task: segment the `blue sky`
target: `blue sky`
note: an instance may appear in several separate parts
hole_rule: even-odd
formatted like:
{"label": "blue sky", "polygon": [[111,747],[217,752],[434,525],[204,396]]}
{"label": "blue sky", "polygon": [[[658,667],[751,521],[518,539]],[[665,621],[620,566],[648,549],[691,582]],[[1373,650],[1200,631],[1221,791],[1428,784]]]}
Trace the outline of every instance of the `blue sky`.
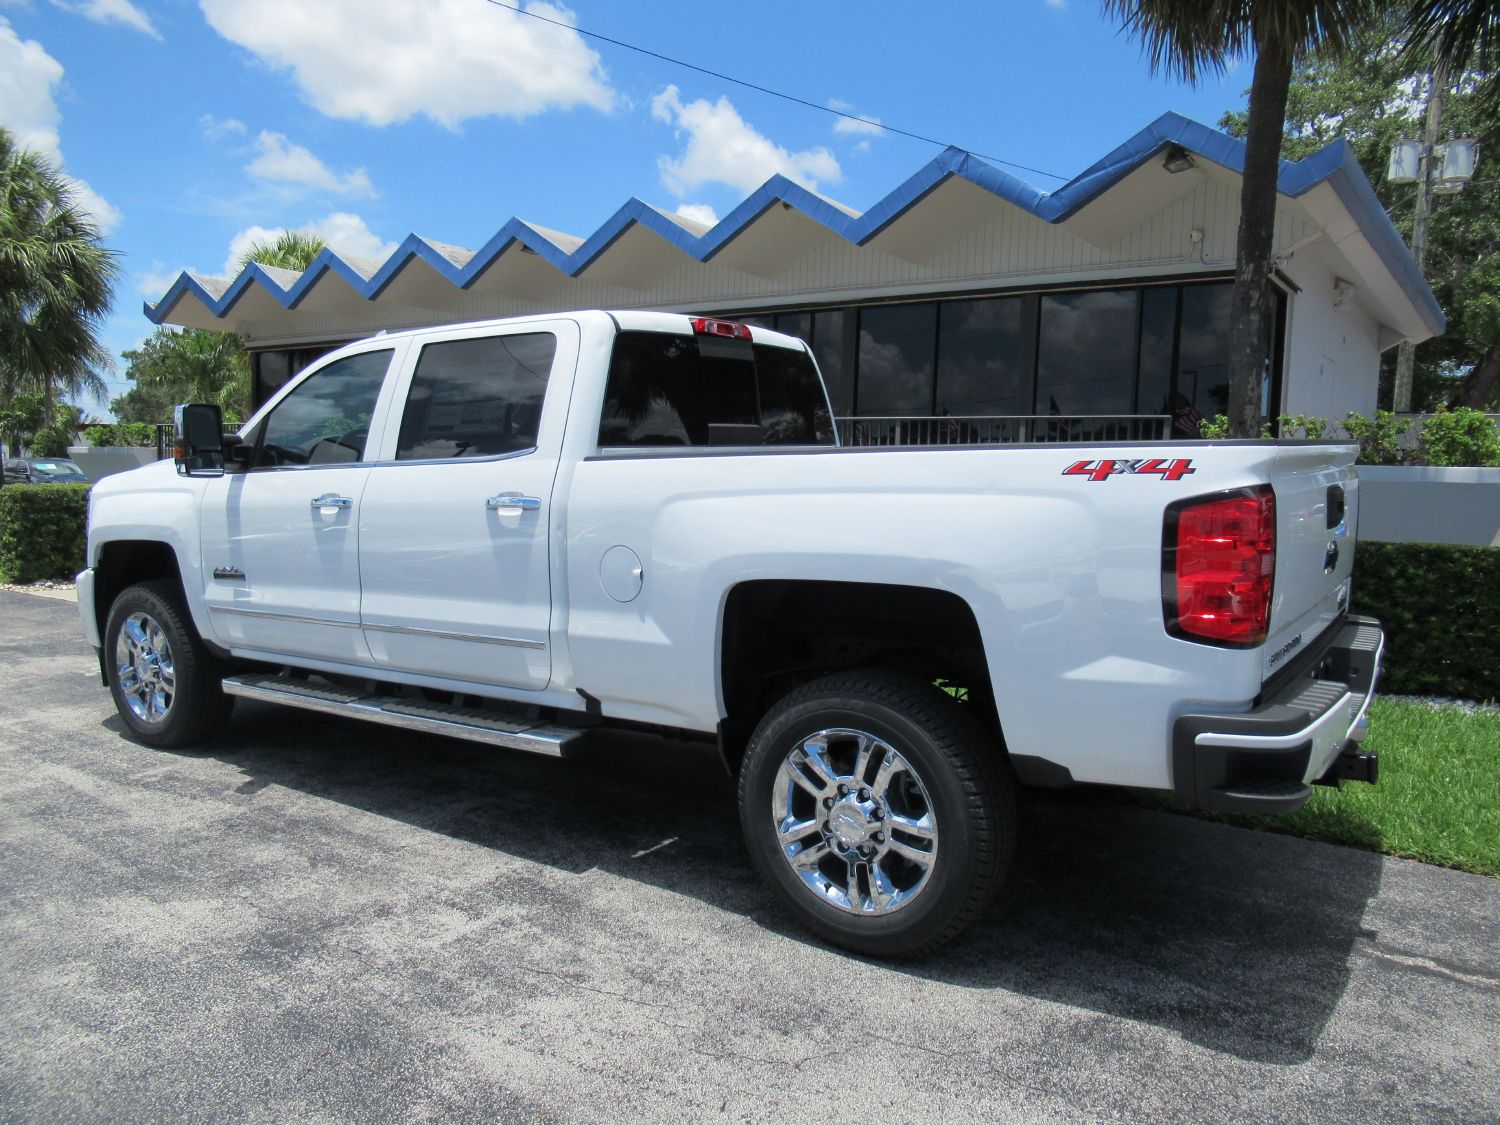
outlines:
{"label": "blue sky", "polygon": [[[586,236],[631,196],[702,219],[723,216],[770,174],[780,172],[861,211],[938,153],[938,147],[778,99],[515,14],[486,0],[0,0],[0,122],[59,159],[105,227],[124,271],[104,340],[116,356],[151,332],[141,301],[158,299],[182,268],[216,277],[254,235],[287,227],[315,230],[346,255],[381,257],[410,232],[476,249],[512,216],[559,231]],[[1168,109],[1212,125],[1225,109],[1242,107],[1247,67],[1193,88],[1149,73],[1137,45],[1102,16],[1097,0],[958,0],[928,5],[767,0],[752,5],[576,0],[571,7],[531,2],[528,10],[730,75],[1007,161],[1070,177]],[[1043,189],[1063,181],[1011,168]],[[115,371],[110,394],[127,389]]]}

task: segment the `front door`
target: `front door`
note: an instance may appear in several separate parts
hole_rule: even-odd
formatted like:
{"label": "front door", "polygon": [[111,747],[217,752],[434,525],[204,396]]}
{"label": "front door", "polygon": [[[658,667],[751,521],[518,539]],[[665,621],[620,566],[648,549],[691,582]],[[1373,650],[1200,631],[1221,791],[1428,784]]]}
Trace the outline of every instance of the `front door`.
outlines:
{"label": "front door", "polygon": [[578,326],[569,320],[520,325],[504,333],[461,330],[422,344],[405,394],[393,456],[373,467],[361,507],[361,613],[365,638],[376,664],[395,671],[522,689],[543,689],[551,677],[549,528],[553,486],[578,346]]}
{"label": "front door", "polygon": [[235,651],[367,665],[371,659],[359,625],[359,510],[370,472],[364,453],[392,352],[389,348],[339,359],[298,383],[255,428],[253,460],[248,470],[214,479],[204,495],[201,520],[202,563],[207,599],[216,637]]}

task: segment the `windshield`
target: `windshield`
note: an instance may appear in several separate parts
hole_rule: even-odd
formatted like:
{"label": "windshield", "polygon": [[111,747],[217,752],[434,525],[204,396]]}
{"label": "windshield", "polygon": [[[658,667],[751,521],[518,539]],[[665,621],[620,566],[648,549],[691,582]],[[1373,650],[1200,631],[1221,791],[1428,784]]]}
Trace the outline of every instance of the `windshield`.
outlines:
{"label": "windshield", "polygon": [[37,461],[31,465],[33,475],[62,480],[86,480],[85,476],[76,464],[70,461]]}

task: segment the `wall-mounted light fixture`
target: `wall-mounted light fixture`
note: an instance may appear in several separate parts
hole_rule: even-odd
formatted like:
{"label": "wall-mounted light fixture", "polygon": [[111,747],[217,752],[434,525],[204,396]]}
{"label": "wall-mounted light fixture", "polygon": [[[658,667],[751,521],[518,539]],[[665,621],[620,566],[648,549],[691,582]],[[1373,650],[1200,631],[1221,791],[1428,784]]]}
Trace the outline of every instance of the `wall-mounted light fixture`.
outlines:
{"label": "wall-mounted light fixture", "polygon": [[1175,174],[1189,170],[1195,167],[1195,162],[1187,150],[1178,144],[1172,144],[1166,148],[1162,166],[1169,173]]}

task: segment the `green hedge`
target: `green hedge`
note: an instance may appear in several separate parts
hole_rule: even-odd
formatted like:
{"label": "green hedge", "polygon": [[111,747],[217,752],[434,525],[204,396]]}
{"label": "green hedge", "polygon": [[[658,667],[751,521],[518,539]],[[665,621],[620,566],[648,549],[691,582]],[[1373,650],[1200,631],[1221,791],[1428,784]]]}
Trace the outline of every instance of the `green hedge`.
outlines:
{"label": "green hedge", "polygon": [[1451,696],[1482,701],[1500,698],[1500,548],[1426,544],[1361,542],[1357,548],[1353,588],[1353,611],[1380,618],[1387,634],[1386,666],[1378,690],[1391,693]]}
{"label": "green hedge", "polygon": [[49,579],[70,579],[83,568],[86,552],[86,532],[88,485],[38,484],[7,485],[0,489],[0,581],[18,583]]}

